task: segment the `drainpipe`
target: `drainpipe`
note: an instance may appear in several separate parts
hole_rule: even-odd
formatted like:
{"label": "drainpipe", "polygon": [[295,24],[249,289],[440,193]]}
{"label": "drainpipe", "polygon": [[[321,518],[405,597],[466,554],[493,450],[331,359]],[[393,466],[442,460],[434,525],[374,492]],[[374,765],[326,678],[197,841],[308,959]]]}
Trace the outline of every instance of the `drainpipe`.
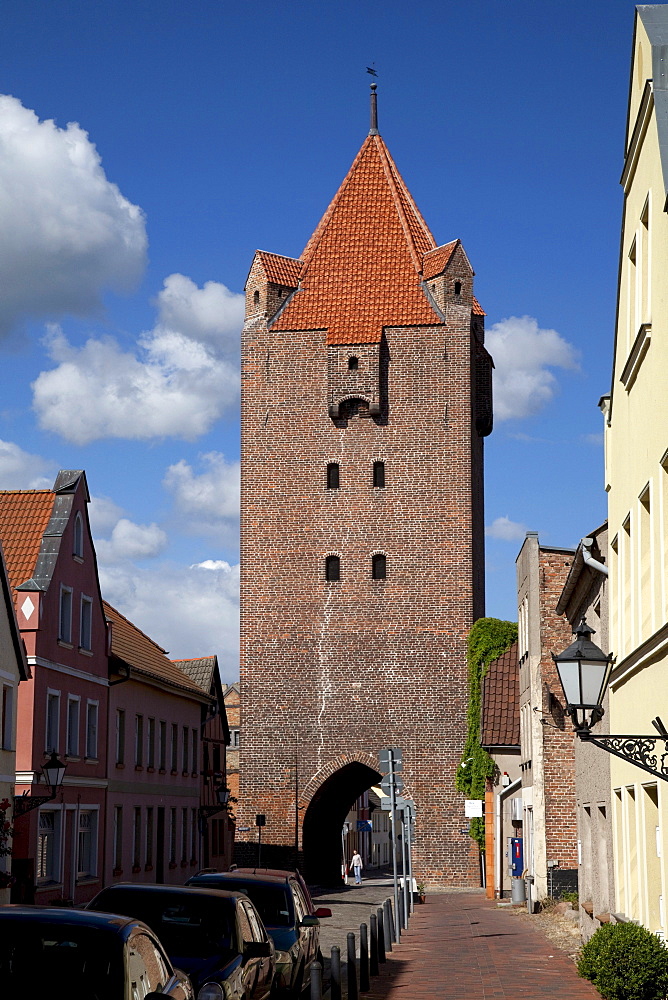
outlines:
{"label": "drainpipe", "polygon": [[607,577],[609,572],[608,567],[599,561],[593,558],[591,554],[591,548],[593,544],[593,538],[589,537],[584,537],[581,542],[583,553],[583,559],[585,564],[596,571]]}
{"label": "drainpipe", "polygon": [[497,793],[496,799],[495,822],[496,862],[496,890],[498,893],[498,899],[502,898],[502,877],[503,855],[501,839],[502,827],[502,811],[503,801],[517,791],[521,790],[521,777],[520,777]]}

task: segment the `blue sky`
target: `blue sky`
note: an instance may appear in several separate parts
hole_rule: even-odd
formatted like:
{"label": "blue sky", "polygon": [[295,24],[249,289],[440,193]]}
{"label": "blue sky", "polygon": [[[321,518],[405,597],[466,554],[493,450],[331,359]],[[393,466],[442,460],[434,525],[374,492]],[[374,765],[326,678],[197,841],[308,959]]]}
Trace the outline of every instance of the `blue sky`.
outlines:
{"label": "blue sky", "polygon": [[237,673],[238,339],[243,285],[255,248],[298,256],[368,132],[368,65],[378,71],[380,130],[439,244],[460,237],[476,271],[476,292],[486,311],[490,347],[497,358],[497,425],[486,446],[487,614],[515,618],[514,562],[525,529],[538,530],[544,543],[571,546],[605,518],[599,397],[609,389],[621,201],[621,173],[634,5],[626,0],[424,2],[418,6],[387,0],[385,4],[194,0],[23,1],[5,6],[0,42],[0,201],[0,489],[50,485],[58,468],[86,468],[94,500],[92,515],[106,597],[179,658],[217,652],[228,681]]}

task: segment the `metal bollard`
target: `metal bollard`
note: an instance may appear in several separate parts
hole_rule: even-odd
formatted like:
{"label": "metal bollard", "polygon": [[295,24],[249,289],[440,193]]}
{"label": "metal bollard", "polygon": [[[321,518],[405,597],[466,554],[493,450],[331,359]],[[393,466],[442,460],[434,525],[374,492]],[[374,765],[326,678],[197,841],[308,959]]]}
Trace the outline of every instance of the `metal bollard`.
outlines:
{"label": "metal bollard", "polygon": [[378,934],[378,958],[380,963],[386,963],[386,932],[384,916],[384,909],[379,907],[377,910]]}
{"label": "metal bollard", "polygon": [[358,1000],[357,968],[356,957],[355,935],[352,931],[347,934],[347,978],[348,1000]]}
{"label": "metal bollard", "polygon": [[400,943],[400,927],[397,922],[397,917],[393,905],[393,900],[388,897],[387,904],[388,919],[391,935],[392,943]]}
{"label": "metal bollard", "polygon": [[377,919],[376,914],[370,914],[370,943],[369,966],[370,976],[377,976],[379,972],[378,938]]}
{"label": "metal bollard", "polygon": [[320,962],[316,961],[311,965],[310,982],[310,1000],[322,1000],[322,966]]}
{"label": "metal bollard", "polygon": [[359,986],[360,992],[368,992],[370,987],[369,974],[369,956],[368,929],[366,923],[360,924],[360,950],[359,973]]}
{"label": "metal bollard", "polygon": [[342,995],[341,988],[341,971],[340,948],[334,945],[331,949],[330,988],[330,1000],[341,1000]]}

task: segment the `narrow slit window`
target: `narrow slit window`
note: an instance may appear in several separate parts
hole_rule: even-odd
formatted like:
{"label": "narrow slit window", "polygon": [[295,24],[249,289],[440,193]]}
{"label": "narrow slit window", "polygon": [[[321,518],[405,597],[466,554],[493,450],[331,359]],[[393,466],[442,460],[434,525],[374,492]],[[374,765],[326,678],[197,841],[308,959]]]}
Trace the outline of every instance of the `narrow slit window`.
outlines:
{"label": "narrow slit window", "polygon": [[458,297],[461,293],[462,285],[461,281],[455,281],[454,286],[454,294]]}
{"label": "narrow slit window", "polygon": [[328,582],[336,582],[340,580],[340,557],[335,555],[331,555],[326,558],[325,567],[325,577]]}
{"label": "narrow slit window", "polygon": [[372,556],[372,579],[386,579],[387,571],[387,565],[386,554],[379,553]]}
{"label": "narrow slit window", "polygon": [[256,308],[259,304],[260,299],[260,295],[258,290],[256,290],[255,292],[254,290],[253,299],[254,305]]}
{"label": "narrow slit window", "polygon": [[373,464],[373,484],[374,488],[384,488],[386,484],[385,479],[385,463],[382,461],[375,461]]}
{"label": "narrow slit window", "polygon": [[338,463],[328,463],[327,468],[327,489],[338,489],[340,485],[340,467]]}
{"label": "narrow slit window", "polygon": [[357,371],[359,367],[359,360],[357,356],[351,356],[348,360],[348,369],[351,371]]}

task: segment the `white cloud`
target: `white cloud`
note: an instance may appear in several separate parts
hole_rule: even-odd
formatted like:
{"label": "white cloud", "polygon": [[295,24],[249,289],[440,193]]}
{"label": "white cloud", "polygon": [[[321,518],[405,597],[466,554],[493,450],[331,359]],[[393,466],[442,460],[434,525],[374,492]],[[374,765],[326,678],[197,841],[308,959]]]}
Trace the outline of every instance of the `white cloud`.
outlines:
{"label": "white cloud", "polygon": [[[57,367],[41,373],[32,384],[34,408],[41,426],[80,446],[104,438],[146,439],[171,436],[191,440],[207,432],[226,409],[238,400],[239,372],[235,354],[244,296],[233,294],[224,286],[210,281],[202,290],[180,274],[168,277],[158,298],[160,320],[154,329],[140,337],[135,351],[123,351],[114,338],[91,338],[81,347],[71,346],[58,326],[51,326],[44,344]],[[180,326],[166,326],[161,320],[167,318]]]}
{"label": "white cloud", "polygon": [[168,467],[163,482],[164,487],[173,495],[177,511],[183,516],[182,526],[192,533],[216,536],[225,541],[229,540],[230,532],[236,530],[236,521],[239,515],[240,495],[240,462],[226,463],[223,453],[215,452],[201,454],[200,459],[206,470],[198,475],[184,459]]}
{"label": "white cloud", "polygon": [[109,540],[101,539],[96,542],[96,550],[99,561],[108,564],[129,560],[153,558],[163,552],[167,544],[167,537],[164,531],[154,523],[147,525],[139,525],[122,516],[114,526]]}
{"label": "white cloud", "polygon": [[109,534],[113,529],[116,524],[123,515],[123,509],[108,497],[98,496],[92,496],[88,508],[89,519],[92,531],[94,535],[100,535]]}
{"label": "white cloud", "polygon": [[54,482],[56,470],[55,463],[40,456],[28,453],[14,443],[0,440],[0,489],[6,490],[21,489],[40,489],[51,488]]}
{"label": "white cloud", "polygon": [[497,517],[490,525],[485,528],[485,534],[492,538],[505,541],[512,541],[523,540],[526,534],[527,528],[524,524],[510,520],[506,515],[502,517]]}
{"label": "white cloud", "polygon": [[54,318],[68,314],[87,315],[99,308],[103,290],[110,288],[120,291],[132,289],[145,267],[147,241],[143,213],[123,196],[117,186],[107,180],[98,152],[85,131],[74,122],[61,129],[51,120],[42,121],[14,97],[0,95],[0,328],[0,336],[27,317]]}
{"label": "white cloud", "polygon": [[164,562],[155,568],[139,570],[128,565],[101,566],[100,575],[103,596],[162,647],[168,650],[170,658],[181,659],[217,654],[224,682],[230,682],[239,678],[239,567],[222,561],[207,560],[205,564],[198,564],[188,567]]}
{"label": "white cloud", "polygon": [[593,446],[598,447],[602,446],[604,442],[604,437],[603,432],[598,432],[596,433],[590,433],[583,435],[582,439],[585,443]]}
{"label": "white cloud", "polygon": [[486,335],[486,345],[494,360],[494,414],[497,421],[531,416],[543,408],[552,400],[558,389],[557,380],[549,368],[558,368],[574,371],[578,369],[576,349],[554,330],[539,328],[537,321],[529,316],[511,317],[493,325]]}

